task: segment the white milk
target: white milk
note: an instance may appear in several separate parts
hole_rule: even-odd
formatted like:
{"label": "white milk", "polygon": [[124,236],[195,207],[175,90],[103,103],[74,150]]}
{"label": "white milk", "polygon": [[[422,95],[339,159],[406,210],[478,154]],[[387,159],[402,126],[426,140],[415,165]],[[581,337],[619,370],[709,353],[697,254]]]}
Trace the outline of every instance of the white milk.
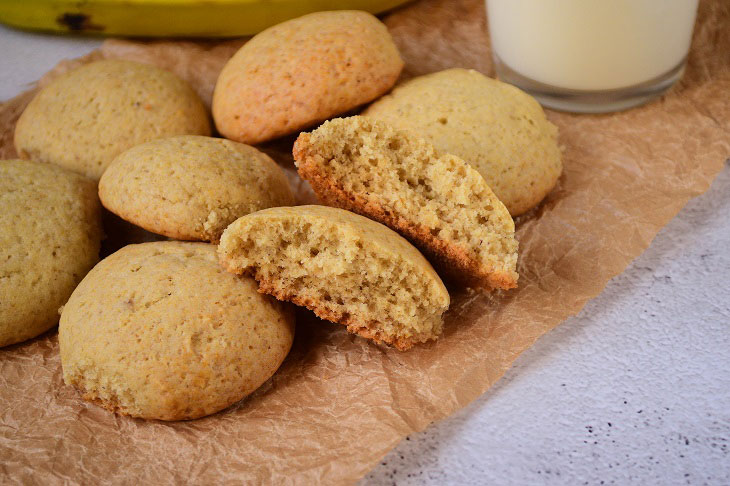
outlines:
{"label": "white milk", "polygon": [[521,75],[538,82],[561,88],[577,90],[607,90],[632,86],[661,76],[679,65],[688,52],[697,8],[698,0],[487,0],[489,25],[493,49],[501,62]]}

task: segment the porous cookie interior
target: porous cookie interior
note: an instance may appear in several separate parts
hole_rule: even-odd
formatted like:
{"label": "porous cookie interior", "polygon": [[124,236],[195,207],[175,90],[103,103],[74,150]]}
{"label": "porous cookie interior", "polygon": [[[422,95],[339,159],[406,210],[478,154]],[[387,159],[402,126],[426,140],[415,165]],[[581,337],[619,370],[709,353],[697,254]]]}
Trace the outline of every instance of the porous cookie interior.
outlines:
{"label": "porous cookie interior", "polygon": [[310,134],[302,134],[294,148],[300,174],[311,183],[320,198],[328,203],[344,207],[380,220],[404,234],[442,265],[441,269],[477,287],[512,288],[516,286],[517,242],[514,238],[514,223],[505,207],[496,197],[478,172],[456,156],[438,154],[430,144],[409,134],[361,117],[329,121]]}
{"label": "porous cookie interior", "polygon": [[[405,349],[416,343],[436,338],[442,331],[442,314],[448,306],[448,295],[437,276],[424,259],[426,271],[394,252],[390,251],[341,222],[324,218],[258,217],[262,212],[237,220],[224,234],[219,250],[223,264],[232,272],[252,274],[259,283],[261,291],[309,308],[322,318],[347,325],[352,332]],[[394,237],[401,238],[385,228]]]}

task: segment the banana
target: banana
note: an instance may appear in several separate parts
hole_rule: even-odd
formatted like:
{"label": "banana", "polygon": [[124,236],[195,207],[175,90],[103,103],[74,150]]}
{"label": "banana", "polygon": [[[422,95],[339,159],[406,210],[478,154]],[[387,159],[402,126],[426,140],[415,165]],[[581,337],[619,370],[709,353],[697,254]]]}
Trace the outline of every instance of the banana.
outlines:
{"label": "banana", "polygon": [[0,22],[19,28],[54,32],[105,35],[156,37],[230,37],[253,35],[270,26],[315,11],[342,9],[363,10],[373,13],[378,13],[407,2],[406,0],[82,0],[0,0]]}

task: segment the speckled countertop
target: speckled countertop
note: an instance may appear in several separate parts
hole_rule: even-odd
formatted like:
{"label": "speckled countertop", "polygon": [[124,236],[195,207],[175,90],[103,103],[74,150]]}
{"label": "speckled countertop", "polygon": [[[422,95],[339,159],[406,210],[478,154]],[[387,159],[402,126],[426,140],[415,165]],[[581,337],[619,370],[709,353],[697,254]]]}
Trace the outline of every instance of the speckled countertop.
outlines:
{"label": "speckled countertop", "polygon": [[708,192],[689,203],[659,234],[651,246],[577,315],[563,323],[521,356],[500,382],[467,408],[399,444],[362,483],[370,485],[463,484],[644,484],[729,485],[730,477],[730,163],[726,165]]}
{"label": "speckled countertop", "polygon": [[[725,166],[709,191],[691,202],[659,233],[652,245],[581,312],[538,341],[493,388],[467,408],[402,442],[361,482],[365,485],[528,484],[657,484],[730,485],[730,163]],[[63,58],[78,57],[99,45],[99,40],[26,34],[0,27],[0,101],[14,96]]]}

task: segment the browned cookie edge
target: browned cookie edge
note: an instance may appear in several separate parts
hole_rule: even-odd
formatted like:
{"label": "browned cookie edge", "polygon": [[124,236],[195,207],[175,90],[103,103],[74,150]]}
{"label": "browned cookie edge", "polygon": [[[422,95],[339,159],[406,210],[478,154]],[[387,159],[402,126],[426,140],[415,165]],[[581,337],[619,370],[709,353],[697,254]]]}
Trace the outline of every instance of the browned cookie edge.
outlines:
{"label": "browned cookie edge", "polygon": [[437,336],[422,334],[408,338],[400,337],[367,327],[367,323],[359,321],[351,315],[332,311],[326,308],[317,300],[303,298],[285,290],[277,287],[272,283],[261,278],[254,269],[245,269],[241,270],[233,267],[224,257],[220,257],[220,262],[225,269],[232,273],[250,275],[256,280],[259,286],[259,292],[270,295],[281,301],[288,301],[312,311],[320,318],[335,323],[345,325],[349,332],[371,340],[379,344],[386,344],[392,346],[401,351],[405,351],[411,348],[415,344],[431,340],[435,340]]}

